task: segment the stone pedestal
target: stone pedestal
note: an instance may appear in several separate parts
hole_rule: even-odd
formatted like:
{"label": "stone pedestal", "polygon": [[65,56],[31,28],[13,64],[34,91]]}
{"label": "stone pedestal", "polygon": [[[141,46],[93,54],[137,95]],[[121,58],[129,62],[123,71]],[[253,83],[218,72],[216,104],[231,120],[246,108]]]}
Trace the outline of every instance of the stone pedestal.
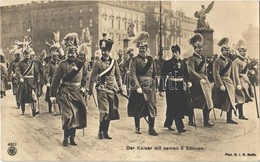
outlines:
{"label": "stone pedestal", "polygon": [[214,30],[210,29],[197,29],[193,32],[198,33],[200,33],[203,37],[203,55],[207,57],[209,57],[213,55],[214,54],[213,51],[214,53],[213,48],[213,34]]}

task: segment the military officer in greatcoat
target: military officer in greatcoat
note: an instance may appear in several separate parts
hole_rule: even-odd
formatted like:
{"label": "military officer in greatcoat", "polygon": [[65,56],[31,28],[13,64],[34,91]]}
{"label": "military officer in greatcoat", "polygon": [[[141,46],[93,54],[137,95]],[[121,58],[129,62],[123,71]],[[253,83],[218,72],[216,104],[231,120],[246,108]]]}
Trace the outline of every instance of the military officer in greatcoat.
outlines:
{"label": "military officer in greatcoat", "polygon": [[239,40],[237,44],[236,43],[236,48],[239,52],[237,55],[236,59],[233,61],[232,68],[232,77],[235,88],[236,106],[237,109],[239,114],[239,119],[246,120],[248,120],[249,119],[245,117],[243,111],[243,107],[244,103],[247,103],[253,101],[252,89],[250,81],[248,77],[248,59],[246,58],[247,50],[246,44],[244,40]]}
{"label": "military officer in greatcoat", "polygon": [[98,138],[101,139],[112,139],[112,137],[108,134],[110,122],[112,120],[119,120],[119,110],[118,112],[119,105],[119,101],[118,94],[122,92],[122,81],[118,63],[117,61],[110,56],[110,52],[112,48],[113,44],[113,40],[109,39],[102,39],[99,43],[101,51],[101,58],[97,60],[94,64],[92,71],[90,75],[89,88],[89,95],[93,95],[93,87],[95,83],[95,88],[97,93],[97,97],[100,121],[99,125]]}
{"label": "military officer in greatcoat", "polygon": [[214,108],[215,107],[227,112],[227,123],[234,124],[238,124],[236,121],[232,120],[232,112],[235,107],[235,90],[232,79],[231,78],[231,70],[232,62],[233,61],[228,58],[229,51],[230,53],[230,48],[228,45],[229,39],[225,37],[221,39],[218,43],[218,44],[221,48],[221,52],[222,54],[214,61],[213,66],[213,77],[215,82],[214,83],[212,96],[214,104]]}
{"label": "military officer in greatcoat", "polygon": [[19,103],[17,99],[19,98],[17,98],[18,82],[19,82],[16,75],[15,70],[21,58],[21,50],[15,49],[14,49],[10,51],[10,54],[13,54],[15,58],[14,60],[10,62],[9,66],[7,72],[8,70],[8,81],[12,82],[12,85],[13,95],[15,95],[17,107],[18,110],[19,108]]}
{"label": "military officer in greatcoat", "polygon": [[24,42],[23,53],[24,59],[18,63],[17,67],[16,68],[16,75],[19,82],[18,93],[17,98],[18,96],[18,101],[20,105],[21,109],[21,114],[24,115],[25,111],[25,105],[26,103],[30,103],[31,104],[32,114],[33,117],[40,113],[39,112],[37,105],[36,107],[36,102],[37,98],[35,90],[36,90],[36,87],[35,80],[38,74],[38,70],[36,65],[34,61],[30,58],[30,56],[33,52],[31,48],[29,47],[28,42]]}
{"label": "military officer in greatcoat", "polygon": [[188,58],[188,65],[187,65],[190,76],[190,79],[193,85],[190,90],[191,90],[191,95],[193,103],[193,107],[196,108],[201,108],[203,111],[204,127],[211,127],[215,125],[210,123],[209,122],[209,113],[210,111],[213,107],[212,95],[211,88],[209,81],[208,82],[206,71],[207,71],[206,66],[206,59],[204,55],[202,54],[203,50],[203,38],[201,34],[197,33],[191,38],[190,38],[189,42],[194,48],[194,52],[192,56]]}
{"label": "military officer in greatcoat", "polygon": [[133,42],[136,42],[139,49],[139,53],[131,60],[129,68],[130,72],[130,94],[128,106],[128,117],[134,117],[135,127],[135,131],[137,134],[141,134],[140,124],[140,120],[143,116],[145,119],[148,115],[148,121],[149,127],[148,131],[149,135],[157,136],[159,134],[154,130],[155,120],[156,115],[157,117],[156,96],[156,85],[155,78],[156,72],[153,58],[147,54],[148,47],[147,40],[149,38],[149,34],[146,32],[140,32],[136,38]]}
{"label": "military officer in greatcoat", "polygon": [[127,94],[129,97],[129,72],[130,74],[129,68],[130,62],[134,55],[134,49],[130,47],[126,49],[126,53],[128,54],[129,58],[125,61],[124,66],[124,75],[125,73],[123,80],[123,84],[127,85],[126,86]]}
{"label": "military officer in greatcoat", "polygon": [[193,111],[192,108],[190,101],[187,97],[187,88],[191,87],[192,83],[188,81],[189,77],[187,66],[185,61],[180,59],[180,47],[177,45],[173,45],[171,48],[172,54],[172,58],[169,60],[165,61],[165,62],[162,67],[159,85],[159,95],[163,97],[163,92],[166,91],[166,103],[167,101],[166,119],[164,125],[164,127],[168,128],[168,130],[175,130],[171,127],[174,119],[175,119],[175,124],[178,131],[178,133],[182,133],[186,131],[184,128],[184,125],[182,120],[184,116],[185,115],[192,116]]}
{"label": "military officer in greatcoat", "polygon": [[[77,59],[77,47],[79,42],[77,33],[68,33],[64,38],[64,44],[66,47],[67,59],[61,62],[60,62],[53,75],[52,81],[50,89],[50,100],[52,103],[57,101],[61,109],[62,127],[64,131],[64,135],[62,144],[66,147],[70,143],[70,145],[75,146],[78,144],[75,141],[76,129],[81,129],[86,127],[86,117],[86,111],[87,113],[85,100],[83,95],[86,91],[86,83],[88,83],[84,80],[88,78],[84,75],[86,70],[83,62]],[[69,137],[70,142],[67,141]]]}

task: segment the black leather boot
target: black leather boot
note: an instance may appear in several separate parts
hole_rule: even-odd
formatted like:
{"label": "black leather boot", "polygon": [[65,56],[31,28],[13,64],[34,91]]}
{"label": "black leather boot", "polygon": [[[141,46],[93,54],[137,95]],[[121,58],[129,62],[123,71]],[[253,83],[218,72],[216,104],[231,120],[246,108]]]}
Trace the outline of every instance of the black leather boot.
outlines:
{"label": "black leather boot", "polygon": [[64,129],[64,138],[62,144],[63,142],[63,146],[67,147],[68,145],[69,129],[68,131],[68,129]]}
{"label": "black leather boot", "polygon": [[106,120],[104,120],[104,130],[103,135],[105,139],[111,139],[113,138],[109,136],[108,132],[110,121]]}
{"label": "black leather boot", "polygon": [[78,145],[77,144],[74,139],[75,139],[76,129],[74,128],[72,128],[68,131],[70,131],[70,145],[74,146]]}

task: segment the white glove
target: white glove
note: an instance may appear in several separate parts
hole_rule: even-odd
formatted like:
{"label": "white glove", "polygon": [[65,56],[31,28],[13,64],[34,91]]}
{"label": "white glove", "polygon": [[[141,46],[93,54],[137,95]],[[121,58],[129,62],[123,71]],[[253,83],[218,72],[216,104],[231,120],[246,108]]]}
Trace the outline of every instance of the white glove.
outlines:
{"label": "white glove", "polygon": [[192,87],[192,83],[190,82],[188,82],[188,86],[187,84],[188,88]]}
{"label": "white glove", "polygon": [[142,88],[138,88],[137,91],[137,93],[142,94],[143,93]]}
{"label": "white glove", "polygon": [[159,96],[164,97],[164,93],[163,92],[159,92]]}
{"label": "white glove", "polygon": [[56,100],[56,97],[50,97],[51,104],[52,102],[53,104]]}
{"label": "white glove", "polygon": [[221,87],[220,85],[220,90],[223,91],[227,90],[226,89],[224,85],[222,85]]}
{"label": "white glove", "polygon": [[255,75],[255,71],[254,70],[250,70],[250,73],[253,75]]}
{"label": "white glove", "polygon": [[204,84],[207,82],[205,79],[201,79],[200,81],[203,85]]}
{"label": "white glove", "polygon": [[82,93],[85,93],[86,91],[86,89],[82,87],[81,89],[80,89]]}
{"label": "white glove", "polygon": [[16,77],[16,74],[15,73],[11,76]]}
{"label": "white glove", "polygon": [[47,83],[46,86],[49,87],[50,87],[50,83]]}
{"label": "white glove", "polygon": [[23,77],[22,79],[21,77],[20,82],[23,83],[24,81]]}
{"label": "white glove", "polygon": [[241,85],[237,85],[236,89],[237,88],[239,90],[243,89],[242,88],[242,86]]}

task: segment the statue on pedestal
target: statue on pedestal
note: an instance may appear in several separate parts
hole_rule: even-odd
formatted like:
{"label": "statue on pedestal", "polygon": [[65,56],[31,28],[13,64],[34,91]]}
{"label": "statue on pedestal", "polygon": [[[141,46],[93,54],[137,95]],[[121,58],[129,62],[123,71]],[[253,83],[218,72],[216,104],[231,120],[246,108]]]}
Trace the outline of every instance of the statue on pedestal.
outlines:
{"label": "statue on pedestal", "polygon": [[205,23],[206,15],[206,14],[210,12],[213,7],[214,3],[214,1],[210,3],[206,9],[205,8],[204,4],[203,6],[202,4],[202,9],[200,11],[196,11],[194,14],[194,17],[198,18],[197,23],[197,29],[211,29],[208,23],[206,21]]}

